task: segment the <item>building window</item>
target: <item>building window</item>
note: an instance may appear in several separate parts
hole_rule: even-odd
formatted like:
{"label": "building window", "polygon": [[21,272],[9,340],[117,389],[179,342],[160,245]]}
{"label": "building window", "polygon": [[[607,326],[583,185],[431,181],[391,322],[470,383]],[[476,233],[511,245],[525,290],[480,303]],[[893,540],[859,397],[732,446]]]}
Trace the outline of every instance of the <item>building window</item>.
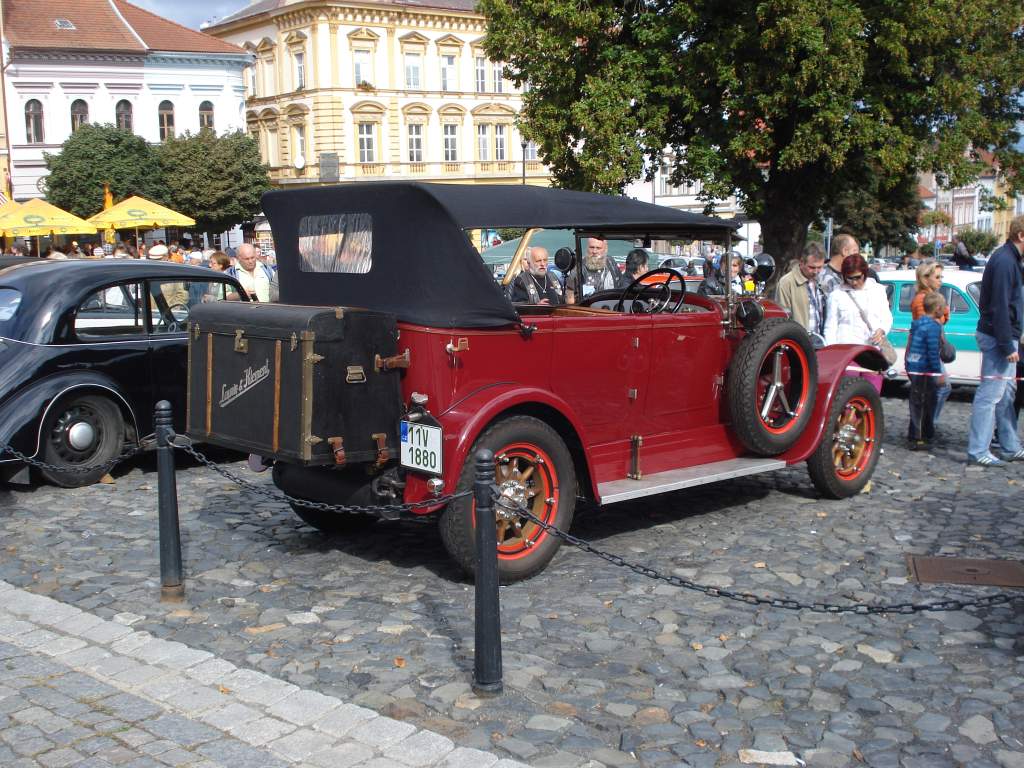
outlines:
{"label": "building window", "polygon": [[423,162],[423,128],[422,124],[410,124],[408,127],[408,162],[415,163]]}
{"label": "building window", "polygon": [[265,92],[263,96],[273,96],[276,92],[276,70],[274,57],[269,57],[263,60],[263,83]]}
{"label": "building window", "polygon": [[538,158],[538,149],[536,143],[531,141],[527,142],[524,156],[524,160],[529,161],[536,161]]}
{"label": "building window", "polygon": [[267,164],[271,167],[279,167],[278,152],[278,133],[276,129],[272,128],[267,130],[266,139],[267,145],[266,150]]}
{"label": "building window", "polygon": [[406,88],[413,89],[419,89],[421,86],[421,55],[417,53],[406,53],[404,58],[405,62],[405,82]]}
{"label": "building window", "polygon": [[306,142],[305,125],[300,123],[293,126],[293,150],[294,148],[293,161],[301,157],[304,161],[306,157]]}
{"label": "building window", "polygon": [[127,100],[120,100],[117,104],[115,110],[116,124],[119,129],[131,132],[133,129],[133,111],[132,104]]}
{"label": "building window", "polygon": [[359,122],[358,128],[359,163],[372,163],[376,162],[375,144],[375,132],[376,127],[375,123],[369,122]]}
{"label": "building window", "polygon": [[373,76],[371,66],[371,52],[368,50],[360,50],[358,49],[353,51],[354,72],[354,82],[357,87],[362,83],[372,84],[373,80]]}
{"label": "building window", "polygon": [[506,125],[494,125],[494,159],[497,161],[504,161],[507,159],[506,154]]}
{"label": "building window", "polygon": [[39,144],[44,143],[43,116],[43,109],[40,101],[33,99],[27,102],[25,108],[26,134],[28,144]]}
{"label": "building window", "polygon": [[257,69],[255,64],[248,68],[249,80],[249,95],[252,97],[258,97],[257,88]]}
{"label": "building window", "polygon": [[456,55],[441,55],[441,90],[447,92],[456,90],[457,86],[456,73]]}
{"label": "building window", "polygon": [[475,59],[475,70],[476,92],[481,93],[486,93],[486,58],[482,56],[477,56]]}
{"label": "building window", "polygon": [[303,52],[296,51],[293,55],[295,70],[295,90],[300,90],[304,89],[305,85],[304,56]]}
{"label": "building window", "polygon": [[73,133],[83,126],[88,123],[88,105],[84,100],[78,99],[73,102],[70,109],[71,121],[71,129]]}
{"label": "building window", "polygon": [[458,125],[454,124],[445,124],[443,127],[443,138],[444,162],[458,162]]}
{"label": "building window", "polygon": [[486,124],[477,124],[478,161],[486,161],[490,159],[489,146],[489,126]]}
{"label": "building window", "polygon": [[208,129],[209,130],[214,130],[214,107],[211,101],[203,101],[199,108],[199,124],[200,130]]}
{"label": "building window", "polygon": [[493,63],[493,80],[494,84],[493,93],[503,93],[503,66],[499,63]]}
{"label": "building window", "polygon": [[172,102],[166,100],[161,102],[158,109],[159,131],[159,139],[162,143],[174,137],[174,108]]}

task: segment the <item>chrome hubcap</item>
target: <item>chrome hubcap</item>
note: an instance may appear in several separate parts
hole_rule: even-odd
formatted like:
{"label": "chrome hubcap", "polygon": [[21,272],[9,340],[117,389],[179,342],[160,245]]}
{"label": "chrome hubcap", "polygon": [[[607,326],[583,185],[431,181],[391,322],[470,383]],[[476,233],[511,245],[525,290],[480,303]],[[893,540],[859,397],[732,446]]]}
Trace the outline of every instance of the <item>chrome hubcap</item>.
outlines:
{"label": "chrome hubcap", "polygon": [[863,443],[864,439],[855,427],[850,424],[844,424],[838,431],[836,435],[836,444],[839,449],[848,456],[853,454]]}
{"label": "chrome hubcap", "polygon": [[67,431],[67,440],[69,445],[74,449],[78,451],[83,451],[91,447],[96,439],[96,435],[94,427],[89,423],[82,421],[78,421],[71,425]]}

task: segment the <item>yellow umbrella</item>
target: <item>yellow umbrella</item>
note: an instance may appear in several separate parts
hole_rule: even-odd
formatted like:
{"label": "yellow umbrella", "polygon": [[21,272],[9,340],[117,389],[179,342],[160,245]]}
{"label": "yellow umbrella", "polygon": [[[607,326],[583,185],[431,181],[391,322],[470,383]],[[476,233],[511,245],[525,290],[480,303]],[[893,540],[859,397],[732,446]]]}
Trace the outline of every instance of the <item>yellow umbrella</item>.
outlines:
{"label": "yellow umbrella", "polygon": [[[7,214],[16,210],[21,207],[21,204],[11,199],[0,206],[0,218]],[[6,236],[5,238],[5,247],[6,245]]]}
{"label": "yellow umbrella", "polygon": [[68,212],[62,210],[40,199],[33,199],[0,216],[0,228],[6,236],[28,236],[64,234],[95,233],[97,228],[90,223]]}
{"label": "yellow umbrella", "polygon": [[[88,233],[96,233],[96,227],[88,222],[45,201],[37,198],[23,204],[0,217],[0,233],[7,237],[23,237]],[[37,240],[37,252],[40,245]]]}
{"label": "yellow umbrella", "polygon": [[170,226],[191,227],[195,225],[195,220],[166,207],[137,196],[132,196],[91,217],[89,221],[102,229],[136,229],[136,243],[138,243],[138,230],[143,229],[151,229]]}

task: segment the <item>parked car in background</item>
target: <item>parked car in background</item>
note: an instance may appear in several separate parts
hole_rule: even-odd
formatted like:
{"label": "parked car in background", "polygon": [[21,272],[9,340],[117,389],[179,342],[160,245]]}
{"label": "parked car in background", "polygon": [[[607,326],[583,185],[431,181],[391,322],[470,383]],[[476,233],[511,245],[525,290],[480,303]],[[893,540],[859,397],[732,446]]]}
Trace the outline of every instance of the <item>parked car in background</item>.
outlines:
{"label": "parked car in background", "polygon": [[[208,269],[161,262],[114,259],[53,261],[33,259],[0,268],[0,446],[8,445],[28,457],[52,465],[40,472],[49,481],[66,488],[94,483],[108,470],[102,467],[90,472],[68,472],[106,463],[153,431],[154,403],[165,398],[172,403],[178,430],[183,426],[187,369],[187,324],[193,305],[224,299],[228,292],[246,296],[236,280]],[[0,479],[28,480],[27,466],[8,453],[0,456]]]}
{"label": "parked car in background", "polygon": [[[978,303],[982,271],[962,271],[955,268],[943,270],[943,285],[941,291],[950,309],[950,319],[945,328],[947,338],[957,350],[956,360],[946,366],[951,383],[976,385],[980,369],[980,355],[975,337],[979,315]],[[888,337],[897,351],[898,359],[894,367],[898,372],[899,378],[906,379],[904,358],[911,322],[911,303],[917,292],[915,270],[899,270],[880,274],[880,280],[886,289],[893,315],[893,327]]]}

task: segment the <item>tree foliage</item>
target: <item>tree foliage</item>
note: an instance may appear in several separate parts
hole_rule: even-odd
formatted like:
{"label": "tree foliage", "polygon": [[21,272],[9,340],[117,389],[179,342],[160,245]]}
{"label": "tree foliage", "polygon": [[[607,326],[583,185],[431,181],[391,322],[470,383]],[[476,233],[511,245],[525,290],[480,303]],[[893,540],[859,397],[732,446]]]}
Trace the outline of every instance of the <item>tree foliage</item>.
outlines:
{"label": "tree foliage", "polygon": [[986,255],[996,247],[999,243],[997,237],[991,232],[978,230],[971,228],[967,228],[958,232],[958,236],[968,249],[971,254],[979,254]]}
{"label": "tree foliage", "polygon": [[990,148],[1009,177],[1024,185],[1024,158],[1015,150],[1022,111],[1019,95],[1024,78],[1020,3],[1001,0],[785,0],[645,0],[624,3],[607,0],[480,0],[479,8],[488,16],[487,53],[507,64],[507,73],[518,84],[529,82],[521,116],[523,135],[537,143],[559,186],[613,192],[660,162],[666,147],[674,152],[674,182],[701,181],[706,202],[736,193],[746,212],[761,221],[766,250],[784,259],[798,255],[810,224],[871,172],[878,172],[878,189],[887,196],[920,170],[934,170],[944,183],[960,185],[977,175],[982,165],[970,148]]}
{"label": "tree foliage", "polygon": [[167,141],[159,150],[165,188],[164,199],[170,207],[195,219],[197,229],[206,232],[221,232],[252,218],[260,211],[260,197],[271,188],[267,170],[261,160],[258,146],[252,137],[240,131],[219,136],[207,130],[194,135],[187,133]]}
{"label": "tree foliage", "polygon": [[872,172],[838,193],[830,212],[842,231],[854,234],[860,241],[871,243],[875,252],[887,245],[903,248],[910,232],[917,229],[923,207],[919,196],[917,176],[907,175],[886,186],[891,180],[883,174]]}
{"label": "tree foliage", "polygon": [[161,167],[155,152],[141,137],[110,125],[89,124],[78,128],[64,143],[59,154],[44,154],[48,171],[46,197],[49,202],[82,218],[87,218],[103,210],[104,183],[108,183],[115,201],[134,194],[159,201],[161,195]]}

